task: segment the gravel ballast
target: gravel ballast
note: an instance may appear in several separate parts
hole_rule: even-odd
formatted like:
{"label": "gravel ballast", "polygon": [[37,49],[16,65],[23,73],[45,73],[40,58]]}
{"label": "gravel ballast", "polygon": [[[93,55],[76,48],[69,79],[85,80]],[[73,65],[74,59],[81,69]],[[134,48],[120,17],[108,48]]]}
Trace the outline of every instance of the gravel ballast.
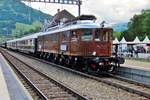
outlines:
{"label": "gravel ballast", "polygon": [[92,79],[86,78],[79,75],[75,74],[71,72],[66,71],[59,68],[53,67],[52,66],[27,57],[21,55],[13,52],[8,52],[10,53],[21,60],[33,67],[37,68],[41,71],[45,73],[51,77],[52,77],[60,81],[77,91],[85,95],[89,98],[93,100],[149,100],[145,98],[125,91],[111,86],[105,84]]}

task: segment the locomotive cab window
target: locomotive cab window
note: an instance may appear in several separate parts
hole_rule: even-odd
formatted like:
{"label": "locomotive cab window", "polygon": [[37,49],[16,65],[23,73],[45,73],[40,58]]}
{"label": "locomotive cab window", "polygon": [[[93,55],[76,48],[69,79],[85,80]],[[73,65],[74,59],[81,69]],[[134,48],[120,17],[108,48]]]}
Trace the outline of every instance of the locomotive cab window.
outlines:
{"label": "locomotive cab window", "polygon": [[87,30],[83,30],[81,33],[81,40],[84,41],[89,41],[93,39],[92,30],[88,29]]}
{"label": "locomotive cab window", "polygon": [[97,29],[95,32],[95,36],[94,40],[96,41],[100,41],[100,33]]}
{"label": "locomotive cab window", "polygon": [[71,34],[71,41],[77,41],[77,33],[74,31],[72,31]]}

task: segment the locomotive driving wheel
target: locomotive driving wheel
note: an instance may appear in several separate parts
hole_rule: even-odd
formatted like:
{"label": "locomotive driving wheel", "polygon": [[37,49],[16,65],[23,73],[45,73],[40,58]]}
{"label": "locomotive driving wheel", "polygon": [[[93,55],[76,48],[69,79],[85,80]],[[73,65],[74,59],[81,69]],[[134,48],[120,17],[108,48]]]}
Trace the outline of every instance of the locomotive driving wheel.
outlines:
{"label": "locomotive driving wheel", "polygon": [[115,66],[113,64],[108,70],[108,72],[113,72],[115,68]]}

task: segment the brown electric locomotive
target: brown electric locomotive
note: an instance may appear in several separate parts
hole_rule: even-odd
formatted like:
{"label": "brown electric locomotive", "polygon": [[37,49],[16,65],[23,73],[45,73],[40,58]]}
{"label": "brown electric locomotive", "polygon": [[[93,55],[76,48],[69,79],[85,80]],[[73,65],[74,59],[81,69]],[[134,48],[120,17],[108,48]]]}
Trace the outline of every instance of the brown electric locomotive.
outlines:
{"label": "brown electric locomotive", "polygon": [[107,28],[101,27],[101,25],[95,22],[93,16],[87,16],[89,17],[85,19],[75,20],[66,24],[59,25],[51,28],[50,27],[49,31],[39,35],[37,39],[37,44],[38,48],[37,49],[37,54],[41,56],[40,57],[53,61],[53,62],[71,66],[77,69],[82,70],[87,70],[99,72],[103,72],[112,71],[114,67],[117,67],[117,64],[123,63],[123,59],[117,57],[112,57],[112,32],[113,32],[112,28]]}
{"label": "brown electric locomotive", "polygon": [[112,28],[104,27],[98,23],[95,22],[96,17],[92,16],[86,16],[84,15],[71,20],[72,21],[66,21],[63,23],[59,22],[59,24],[52,26],[45,32],[36,33],[31,35],[16,39],[12,40],[6,42],[7,48],[30,54],[35,55],[39,57],[53,62],[59,64],[74,68],[80,70],[85,71],[100,72],[98,73],[113,71],[113,69],[117,67],[120,64],[124,63],[124,59],[117,56],[117,52],[115,57],[112,56],[112,32],[113,32]]}

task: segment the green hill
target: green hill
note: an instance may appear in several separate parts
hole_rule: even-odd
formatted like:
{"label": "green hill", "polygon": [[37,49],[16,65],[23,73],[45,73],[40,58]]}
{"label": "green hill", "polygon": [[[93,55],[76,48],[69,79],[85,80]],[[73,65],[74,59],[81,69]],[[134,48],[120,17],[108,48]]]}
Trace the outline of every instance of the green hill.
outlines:
{"label": "green hill", "polygon": [[0,0],[0,35],[12,34],[11,33],[12,29],[16,29],[15,28],[16,23],[31,24],[36,21],[38,21],[43,22],[45,18],[46,19],[50,19],[53,17],[49,15],[42,12],[29,7],[24,4],[19,0]]}

